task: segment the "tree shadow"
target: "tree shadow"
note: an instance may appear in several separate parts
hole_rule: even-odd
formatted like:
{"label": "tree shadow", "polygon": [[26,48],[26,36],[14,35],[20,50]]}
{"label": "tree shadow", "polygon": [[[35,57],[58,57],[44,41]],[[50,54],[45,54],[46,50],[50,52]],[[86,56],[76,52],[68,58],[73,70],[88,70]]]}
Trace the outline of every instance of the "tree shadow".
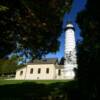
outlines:
{"label": "tree shadow", "polygon": [[15,84],[5,85],[0,86],[0,100],[75,100],[75,99],[79,100],[79,95],[77,82],[76,81],[72,81],[70,82],[60,82],[49,84],[40,84],[33,82],[35,83],[31,82],[24,82],[19,84]]}

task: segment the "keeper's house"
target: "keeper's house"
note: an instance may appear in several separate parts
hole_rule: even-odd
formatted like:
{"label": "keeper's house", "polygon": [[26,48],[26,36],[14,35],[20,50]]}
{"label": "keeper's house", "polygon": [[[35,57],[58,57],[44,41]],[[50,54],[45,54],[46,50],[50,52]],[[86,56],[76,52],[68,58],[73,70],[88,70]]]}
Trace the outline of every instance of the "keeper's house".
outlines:
{"label": "keeper's house", "polygon": [[64,65],[60,65],[58,64],[58,60],[55,58],[48,58],[44,60],[35,60],[31,63],[27,64],[25,67],[21,68],[16,71],[16,75],[15,79],[26,80],[37,80],[37,79],[41,80],[45,80],[48,79],[46,80],[52,79],[50,80],[57,79],[64,79],[63,71],[64,67]]}

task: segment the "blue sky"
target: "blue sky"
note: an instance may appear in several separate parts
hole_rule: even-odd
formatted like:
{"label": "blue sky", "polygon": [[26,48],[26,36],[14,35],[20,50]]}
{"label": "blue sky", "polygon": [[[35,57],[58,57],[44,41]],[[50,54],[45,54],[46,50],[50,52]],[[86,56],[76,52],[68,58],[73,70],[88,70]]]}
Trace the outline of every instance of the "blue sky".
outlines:
{"label": "blue sky", "polygon": [[[63,23],[62,28],[64,28],[68,20],[72,21],[72,22],[74,26],[76,31],[75,32],[76,41],[81,38],[80,35],[80,31],[81,31],[78,26],[76,22],[75,24],[76,17],[78,12],[79,12],[84,9],[85,9],[86,1],[88,0],[73,0],[72,8],[69,14],[65,13],[63,20]],[[61,37],[59,39],[61,43],[60,46],[59,51],[55,52],[57,53],[51,54],[51,53],[46,56],[48,58],[56,58],[60,59],[63,55],[64,57],[64,33],[62,33]]]}

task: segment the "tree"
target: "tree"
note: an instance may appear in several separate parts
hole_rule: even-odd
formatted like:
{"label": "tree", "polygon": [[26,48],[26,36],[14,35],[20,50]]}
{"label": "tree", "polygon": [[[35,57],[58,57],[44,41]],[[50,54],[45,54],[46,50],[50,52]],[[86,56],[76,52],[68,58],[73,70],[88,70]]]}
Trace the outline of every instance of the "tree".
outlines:
{"label": "tree", "polygon": [[35,0],[0,0],[0,58],[2,58],[9,54],[15,50],[29,49],[32,53],[32,57],[34,58],[37,57],[41,57],[41,56],[50,52],[56,52],[59,48],[59,44],[58,37],[60,36],[61,32],[61,25],[63,17],[64,12],[66,11],[68,12],[70,7],[71,7],[72,0],[41,0],[43,1]]}
{"label": "tree", "polygon": [[99,29],[100,25],[100,9],[99,11],[100,7],[100,4],[98,0],[95,0],[95,3],[94,0],[88,0],[87,2],[86,9],[78,14],[77,19],[77,23],[78,23],[81,30],[81,36],[83,37],[83,41],[80,41],[78,45],[78,79],[79,83],[81,90],[80,88],[82,95],[82,100],[86,99],[87,100],[95,100],[97,99],[99,95],[98,96],[99,90],[99,77],[100,69],[99,71],[100,59],[100,27]]}
{"label": "tree", "polygon": [[11,75],[15,75],[17,69],[23,67],[25,65],[17,65],[16,62],[16,58],[14,58],[9,60],[7,59],[0,59],[0,73],[1,77],[3,74],[4,76]]}
{"label": "tree", "polygon": [[60,60],[59,64],[62,65],[64,65],[64,60],[65,60],[63,56]]}

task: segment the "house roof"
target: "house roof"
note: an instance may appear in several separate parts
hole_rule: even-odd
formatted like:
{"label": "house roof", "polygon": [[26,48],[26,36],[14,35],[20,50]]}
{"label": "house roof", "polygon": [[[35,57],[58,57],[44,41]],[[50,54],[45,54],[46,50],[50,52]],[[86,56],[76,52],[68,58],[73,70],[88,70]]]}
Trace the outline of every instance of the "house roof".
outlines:
{"label": "house roof", "polygon": [[26,67],[28,66],[26,65],[30,65],[31,63],[31,65],[40,64],[55,64],[55,68],[57,69],[61,69],[64,68],[64,65],[59,65],[58,63],[58,59],[56,58],[47,58],[45,59],[36,59],[24,66],[17,69],[18,70],[22,69]]}
{"label": "house roof", "polygon": [[27,67],[26,66],[26,65],[22,66],[21,66],[15,70],[19,70]]}
{"label": "house roof", "polygon": [[30,63],[28,64],[55,64],[59,61],[58,60],[57,58],[47,58],[45,59],[36,59],[34,60]]}
{"label": "house roof", "polygon": [[63,69],[64,67],[64,65],[57,65],[59,64],[55,65],[55,68],[58,69]]}

